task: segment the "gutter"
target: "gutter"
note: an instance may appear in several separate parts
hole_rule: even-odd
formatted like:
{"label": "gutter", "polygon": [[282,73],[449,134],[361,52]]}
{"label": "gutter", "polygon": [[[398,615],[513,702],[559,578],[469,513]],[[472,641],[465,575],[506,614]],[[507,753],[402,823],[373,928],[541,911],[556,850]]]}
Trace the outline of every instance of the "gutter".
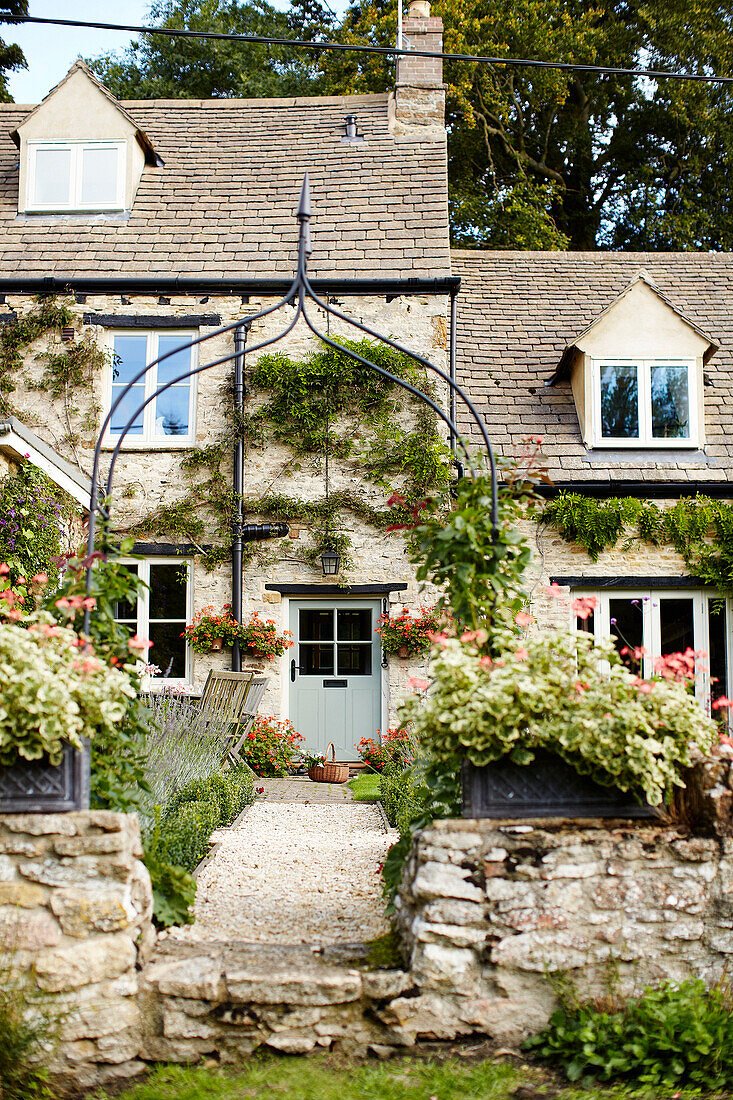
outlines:
{"label": "gutter", "polygon": [[[84,294],[103,294],[128,293],[177,295],[196,294],[284,296],[292,285],[292,279],[238,279],[225,276],[214,278],[164,277],[82,277],[46,276],[0,278],[0,293],[55,294],[73,292]],[[368,279],[314,278],[309,281],[317,293],[346,296],[369,295],[394,297],[421,294],[440,295],[457,294],[460,287],[460,276],[447,276],[442,278]]]}
{"label": "gutter", "polygon": [[559,481],[550,486],[540,485],[536,487],[541,496],[551,498],[561,492],[578,493],[589,497],[601,499],[620,496],[634,496],[645,499],[679,499],[700,494],[719,499],[733,499],[733,481],[649,481],[614,479],[615,480],[571,481]]}

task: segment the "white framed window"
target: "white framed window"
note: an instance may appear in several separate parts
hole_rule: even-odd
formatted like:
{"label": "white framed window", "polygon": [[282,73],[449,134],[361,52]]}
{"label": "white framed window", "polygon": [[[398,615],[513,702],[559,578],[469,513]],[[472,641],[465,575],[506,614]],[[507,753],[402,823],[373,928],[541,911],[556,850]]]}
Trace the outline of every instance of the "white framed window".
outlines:
{"label": "white framed window", "polygon": [[663,448],[697,447],[699,443],[698,381],[695,360],[592,360],[593,414],[593,440],[595,446]]}
{"label": "white framed window", "polygon": [[[584,588],[572,590],[573,597],[594,596],[597,601],[595,609],[587,619],[578,618],[575,624],[577,629],[591,632],[597,639],[612,637],[626,665],[639,675],[646,677],[653,675],[655,658],[690,649],[708,656],[698,663],[695,686],[696,696],[710,713],[710,703],[722,696],[727,696],[731,678],[731,625],[733,621],[733,601],[712,590],[675,588],[671,589],[606,589],[599,591]],[[642,648],[646,651],[640,658],[634,655]]]}
{"label": "white framed window", "polygon": [[92,211],[123,210],[125,206],[126,142],[29,141],[27,145],[27,170],[26,211]]}
{"label": "white framed window", "polygon": [[[153,446],[190,445],[195,439],[195,404],[196,394],[195,377],[179,382],[173,381],[195,367],[197,347],[185,347],[198,334],[192,331],[150,330],[125,329],[108,333],[111,365],[108,371],[105,412],[109,411],[128,385],[145,366],[165,355],[170,356],[149,370],[128,392],[114,411],[107,432],[107,442],[116,441],[131,418],[136,417],[125,438],[125,446],[136,445]],[[142,412],[135,412],[151,397]]]}
{"label": "white framed window", "polygon": [[193,613],[192,561],[184,558],[151,557],[141,560],[124,562],[127,568],[136,573],[146,586],[139,595],[135,605],[117,602],[114,616],[116,621],[126,624],[142,639],[153,643],[147,651],[147,662],[161,670],[151,676],[152,683],[192,683],[191,650],[182,634]]}

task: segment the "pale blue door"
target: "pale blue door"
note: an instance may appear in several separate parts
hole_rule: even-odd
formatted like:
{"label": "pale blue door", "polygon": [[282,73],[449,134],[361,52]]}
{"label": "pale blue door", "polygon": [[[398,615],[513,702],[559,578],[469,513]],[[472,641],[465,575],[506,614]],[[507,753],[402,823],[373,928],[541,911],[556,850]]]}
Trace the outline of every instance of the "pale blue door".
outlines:
{"label": "pale blue door", "polygon": [[305,739],[306,749],[324,753],[329,742],[334,742],[337,759],[347,761],[360,759],[356,746],[362,737],[373,737],[381,724],[381,649],[375,629],[380,611],[379,600],[291,600],[290,609],[290,624],[295,644],[290,653],[290,717],[296,729]]}

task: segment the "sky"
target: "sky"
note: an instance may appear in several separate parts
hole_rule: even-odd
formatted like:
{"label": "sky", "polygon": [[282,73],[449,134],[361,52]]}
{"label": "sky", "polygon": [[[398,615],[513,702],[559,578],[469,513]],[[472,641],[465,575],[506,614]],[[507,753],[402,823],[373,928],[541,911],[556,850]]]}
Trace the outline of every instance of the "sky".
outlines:
{"label": "sky", "polygon": [[[63,77],[78,57],[92,58],[105,53],[125,50],[134,36],[121,32],[27,24],[1,26],[0,35],[4,41],[18,43],[23,49],[29,68],[9,75],[9,88],[15,103],[37,104]],[[136,24],[145,24],[151,0],[30,0],[29,14],[37,16]],[[274,7],[283,10],[289,7],[288,0],[270,0]],[[336,4],[331,0],[331,6],[338,10],[344,10],[345,2]]]}

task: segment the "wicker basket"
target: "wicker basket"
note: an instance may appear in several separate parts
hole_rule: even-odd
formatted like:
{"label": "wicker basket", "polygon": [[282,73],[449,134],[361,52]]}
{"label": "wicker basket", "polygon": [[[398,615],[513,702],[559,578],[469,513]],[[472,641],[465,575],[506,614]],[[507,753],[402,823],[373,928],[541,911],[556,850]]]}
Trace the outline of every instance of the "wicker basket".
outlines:
{"label": "wicker basket", "polygon": [[349,775],[349,768],[348,764],[337,764],[335,761],[335,745],[331,742],[328,746],[326,753],[326,759],[330,750],[332,757],[331,761],[326,760],[322,765],[312,767],[308,769],[308,775],[311,780],[315,782],[338,783],[344,783],[348,781]]}

